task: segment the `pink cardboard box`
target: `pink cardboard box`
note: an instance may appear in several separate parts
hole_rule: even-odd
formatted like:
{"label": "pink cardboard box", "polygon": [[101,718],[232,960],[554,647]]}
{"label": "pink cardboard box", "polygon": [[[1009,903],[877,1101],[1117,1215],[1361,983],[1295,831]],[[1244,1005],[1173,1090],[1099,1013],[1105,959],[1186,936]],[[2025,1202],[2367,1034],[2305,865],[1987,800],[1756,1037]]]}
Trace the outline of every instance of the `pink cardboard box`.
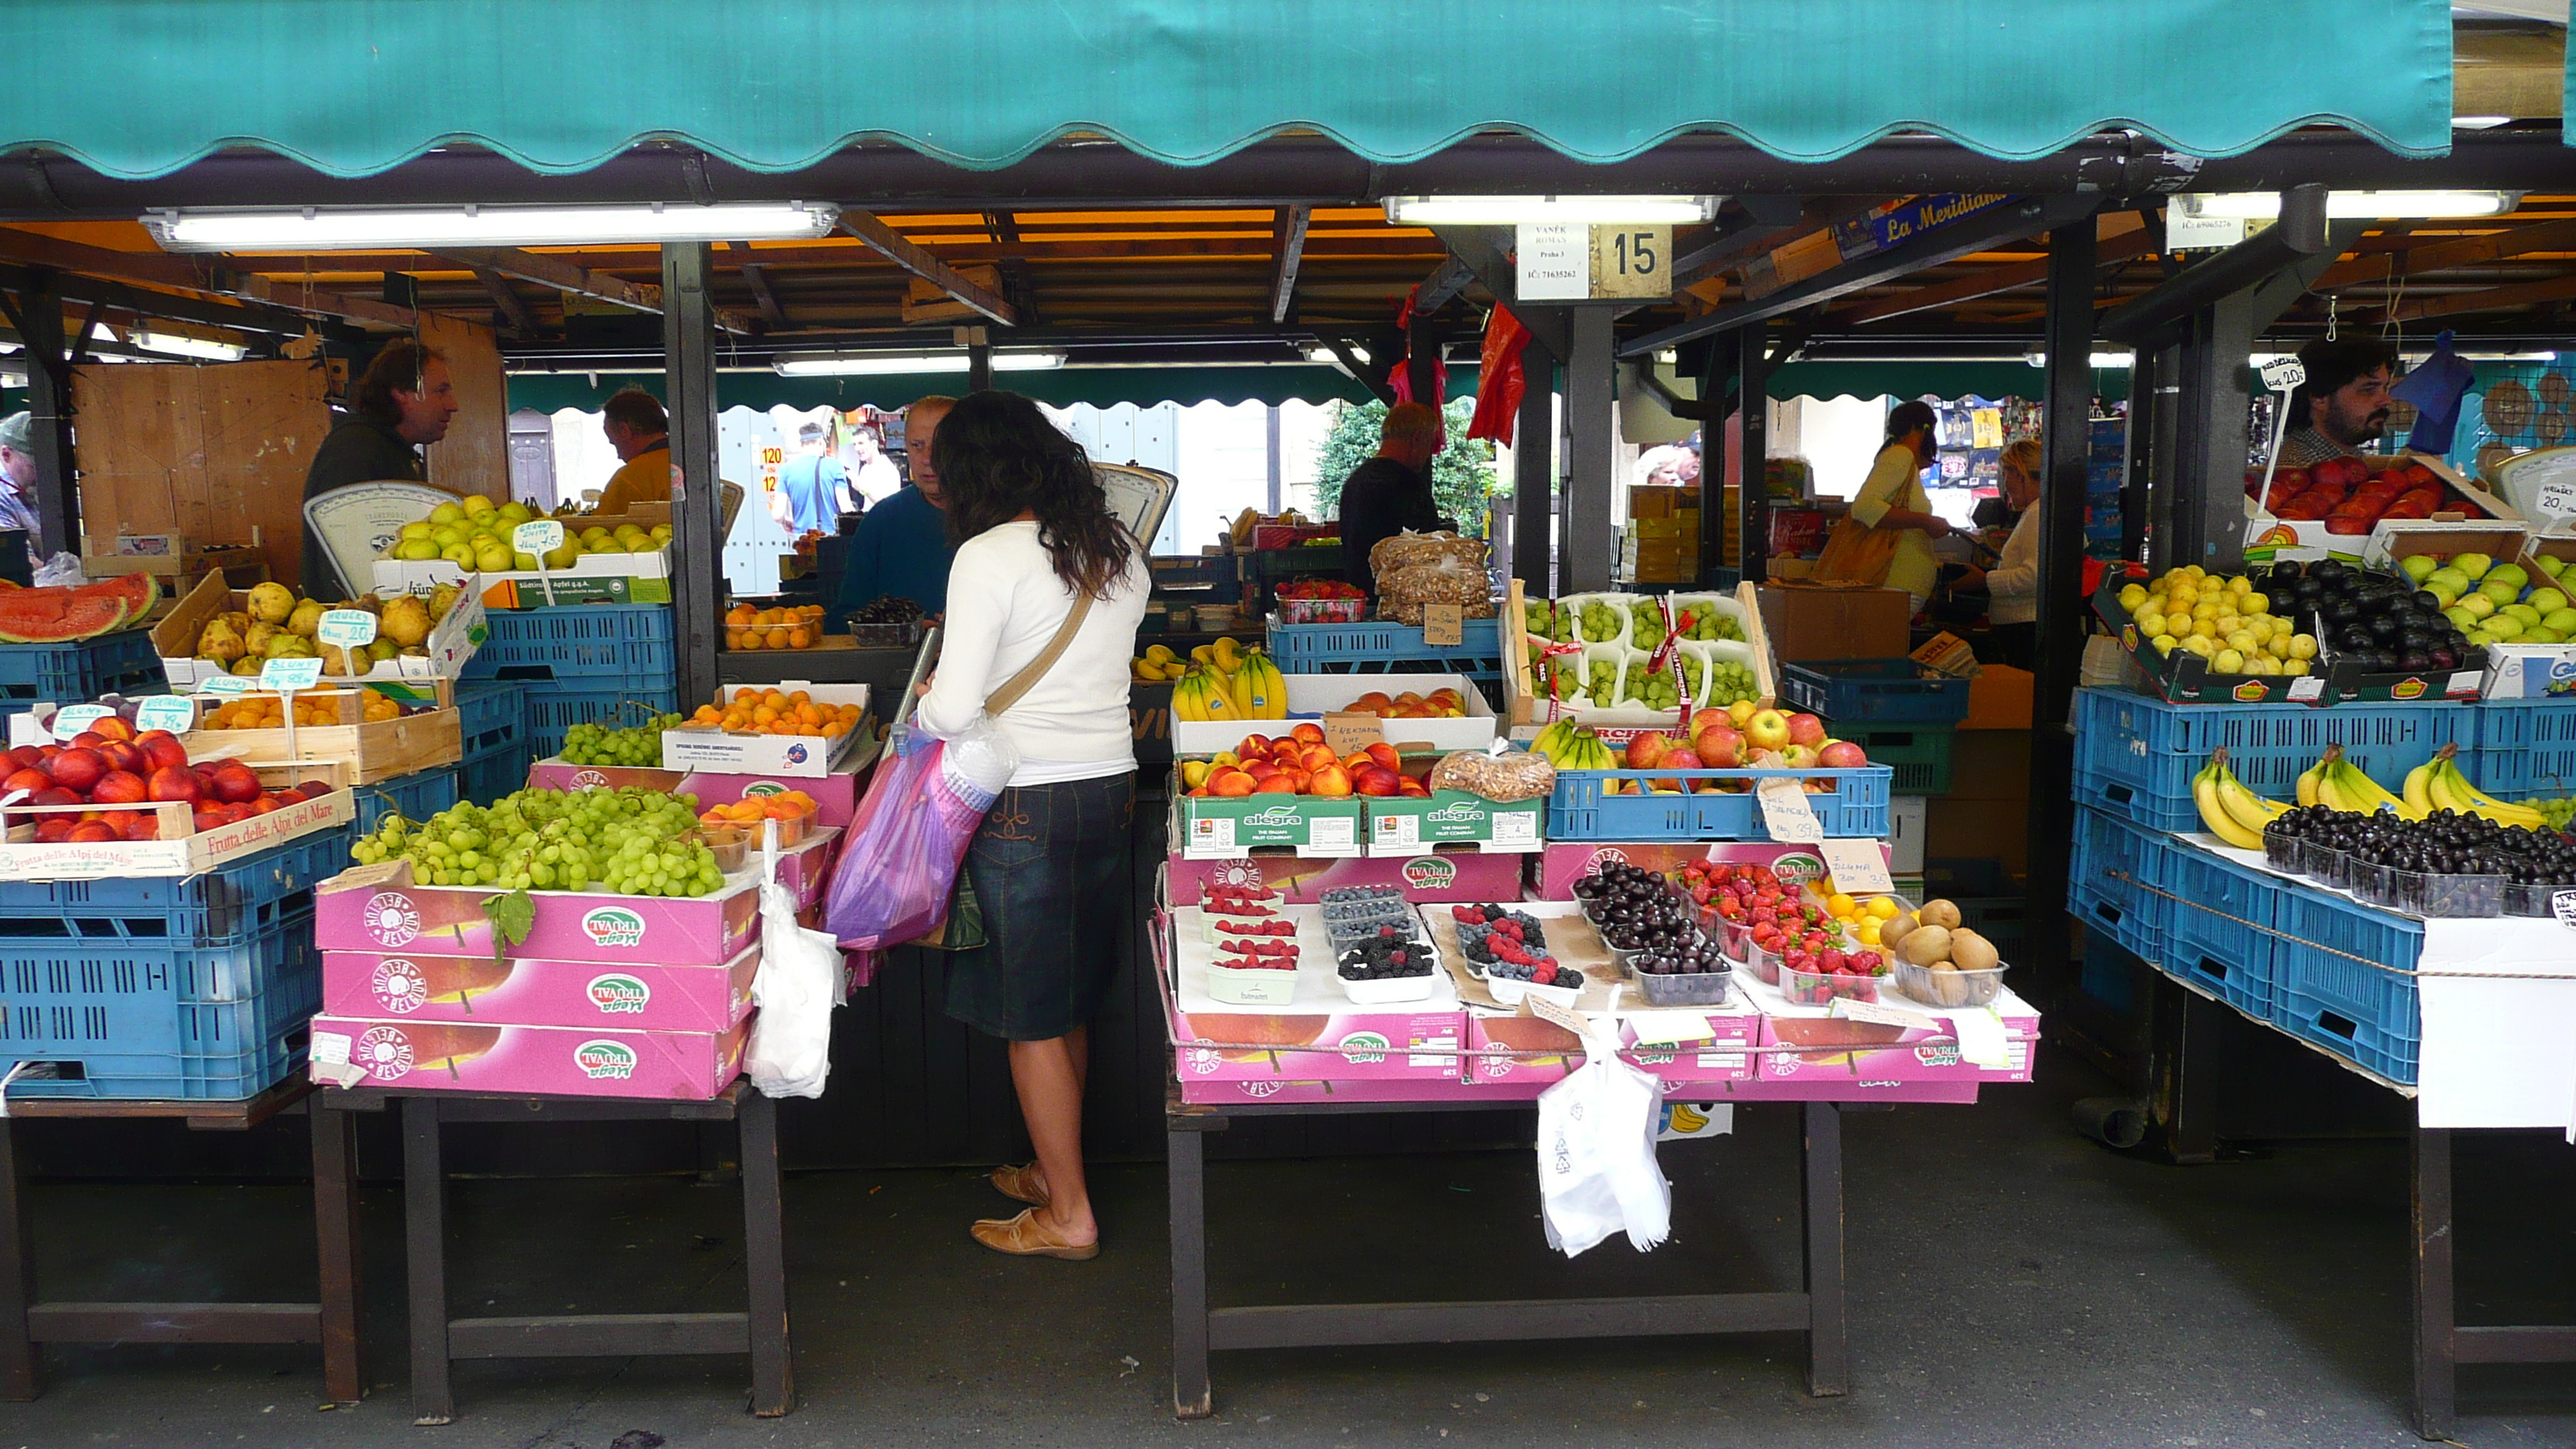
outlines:
{"label": "pink cardboard box", "polygon": [[336,1017],[654,1031],[724,1032],[752,1010],[750,988],[762,955],[755,944],[722,966],[676,966],[653,963],[606,965],[596,961],[575,961],[336,951],[323,952],[323,1013]]}
{"label": "pink cardboard box", "polygon": [[[1445,972],[1435,973],[1433,996],[1418,1002],[1372,1006],[1353,1004],[1334,981],[1328,952],[1300,966],[1295,999],[1273,1007],[1228,1005],[1208,998],[1206,965],[1214,953],[1199,931],[1196,911],[1164,915],[1152,922],[1160,986],[1171,1024],[1180,1079],[1277,1081],[1350,1080],[1461,1080],[1464,1014]],[[1176,935],[1176,916],[1189,920],[1189,931]]]}
{"label": "pink cardboard box", "polygon": [[[527,939],[498,953],[528,959],[711,966],[729,962],[757,938],[758,895],[752,875],[730,877],[723,891],[706,897],[671,899],[588,892],[534,892],[535,920]],[[321,950],[377,953],[404,951],[460,956],[494,956],[493,928],[480,903],[493,894],[489,887],[440,887],[415,884],[407,859],[351,868],[316,887],[315,936]]]}
{"label": "pink cardboard box", "polygon": [[[796,846],[780,853],[778,864],[779,879],[792,891],[800,908],[818,903],[828,885],[839,856],[838,847],[842,833],[838,827],[824,827]],[[757,872],[760,854],[756,846],[749,852],[748,865]]]}
{"label": "pink cardboard box", "polygon": [[1764,1047],[1816,1047],[1812,1050],[1763,1052],[1759,1059],[1761,1080],[1786,1083],[1832,1082],[1836,1089],[1876,1082],[2025,1082],[2031,1080],[2032,1058],[2039,1034],[2037,1011],[2006,989],[1993,1005],[2003,1027],[2007,1065],[1983,1068],[1962,1058],[1948,1012],[1907,1001],[1883,977],[1880,1005],[1918,1017],[1923,1025],[1904,1025],[1831,1017],[1824,1008],[1789,1006],[1776,990],[1747,975],[1742,987],[1764,1009]]}
{"label": "pink cardboard box", "polygon": [[538,761],[531,766],[528,784],[536,787],[561,790],[633,786],[697,796],[701,810],[720,804],[731,804],[749,796],[802,790],[816,802],[816,822],[825,826],[847,826],[853,817],[866,767],[874,762],[875,750],[862,746],[862,756],[835,773],[815,778],[791,778],[756,775],[674,771],[656,768],[572,765],[559,760]]}
{"label": "pink cardboard box", "polygon": [[1726,842],[1552,842],[1542,851],[1538,865],[1537,900],[1571,899],[1573,882],[1610,863],[1626,863],[1667,875],[1696,860],[1769,865],[1785,879],[1800,881],[1819,879],[1829,873],[1822,858],[1813,847],[1766,842],[1730,841]]}
{"label": "pink cardboard box", "polygon": [[[1702,1013],[1716,1034],[1707,1041],[1639,1046],[1633,1024],[1621,1022],[1622,1057],[1669,1085],[1753,1081],[1757,1070],[1747,1049],[1758,1043],[1762,1027],[1761,1018],[1739,1007],[1732,1010],[1709,1009]],[[1481,1087],[1517,1080],[1548,1084],[1562,1079],[1584,1060],[1576,1037],[1562,1028],[1533,1016],[1469,1015],[1469,1048],[1563,1052],[1538,1058],[1470,1057],[1469,1079]]]}
{"label": "pink cardboard box", "polygon": [[1472,846],[1397,857],[1326,859],[1298,857],[1290,853],[1261,851],[1231,860],[1191,860],[1174,853],[1169,859],[1167,876],[1170,905],[1197,905],[1207,884],[1268,885],[1292,903],[1314,903],[1325,889],[1344,886],[1394,885],[1414,902],[1512,901],[1521,898],[1524,854],[1484,854]]}
{"label": "pink cardboard box", "polygon": [[477,1024],[317,1016],[312,1023],[310,1072],[325,1085],[705,1101],[720,1093],[737,1075],[750,1024],[748,1019],[721,1033]]}

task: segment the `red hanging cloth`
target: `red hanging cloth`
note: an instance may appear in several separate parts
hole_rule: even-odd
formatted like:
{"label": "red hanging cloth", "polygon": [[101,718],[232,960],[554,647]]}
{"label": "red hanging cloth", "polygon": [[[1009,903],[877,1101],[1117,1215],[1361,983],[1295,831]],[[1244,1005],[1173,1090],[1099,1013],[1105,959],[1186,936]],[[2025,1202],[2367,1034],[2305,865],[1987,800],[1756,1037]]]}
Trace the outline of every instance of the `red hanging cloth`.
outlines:
{"label": "red hanging cloth", "polygon": [[1432,395],[1426,399],[1415,399],[1412,391],[1410,357],[1411,338],[1410,323],[1414,314],[1414,302],[1419,290],[1418,285],[1407,293],[1398,310],[1396,327],[1407,337],[1407,351],[1396,363],[1389,376],[1389,385],[1397,402],[1425,401],[1436,410],[1445,408],[1446,367],[1435,351],[1432,361]]}
{"label": "red hanging cloth", "polygon": [[1499,303],[1493,309],[1482,342],[1477,400],[1467,434],[1470,439],[1489,438],[1509,447],[1512,443],[1517,416],[1527,386],[1522,357],[1532,334]]}

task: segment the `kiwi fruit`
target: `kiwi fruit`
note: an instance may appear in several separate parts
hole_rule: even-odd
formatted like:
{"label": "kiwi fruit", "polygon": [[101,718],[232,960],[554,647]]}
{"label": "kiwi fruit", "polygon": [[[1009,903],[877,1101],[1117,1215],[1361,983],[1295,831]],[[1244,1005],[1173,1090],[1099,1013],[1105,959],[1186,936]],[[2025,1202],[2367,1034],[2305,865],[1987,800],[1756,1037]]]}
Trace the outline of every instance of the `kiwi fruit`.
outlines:
{"label": "kiwi fruit", "polygon": [[1913,914],[1901,913],[1882,923],[1879,934],[1879,944],[1883,949],[1894,950],[1905,936],[1918,928],[1917,918]]}
{"label": "kiwi fruit", "polygon": [[1897,949],[1907,962],[1920,967],[1928,967],[1950,958],[1952,950],[1951,932],[1945,927],[1927,924],[1907,933]]}
{"label": "kiwi fruit", "polygon": [[1955,930],[1962,924],[1962,917],[1957,907],[1947,899],[1937,899],[1927,902],[1916,911],[1917,920],[1924,925],[1935,925]]}
{"label": "kiwi fruit", "polygon": [[1960,969],[1973,971],[1992,969],[1999,963],[1999,954],[1992,944],[1973,930],[1960,929],[1950,933],[1950,955]]}

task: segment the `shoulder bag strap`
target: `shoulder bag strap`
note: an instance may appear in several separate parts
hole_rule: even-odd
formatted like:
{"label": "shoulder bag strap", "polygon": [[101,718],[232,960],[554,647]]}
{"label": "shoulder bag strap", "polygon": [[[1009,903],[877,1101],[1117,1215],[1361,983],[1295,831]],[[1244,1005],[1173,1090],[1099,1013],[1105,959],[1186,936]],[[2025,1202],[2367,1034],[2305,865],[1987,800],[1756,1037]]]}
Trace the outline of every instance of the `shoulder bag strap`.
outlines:
{"label": "shoulder bag strap", "polygon": [[1088,593],[1078,594],[1066,619],[1039,655],[985,700],[984,709],[987,716],[998,716],[1013,706],[1050,671],[1065,651],[1085,620],[1094,601]]}

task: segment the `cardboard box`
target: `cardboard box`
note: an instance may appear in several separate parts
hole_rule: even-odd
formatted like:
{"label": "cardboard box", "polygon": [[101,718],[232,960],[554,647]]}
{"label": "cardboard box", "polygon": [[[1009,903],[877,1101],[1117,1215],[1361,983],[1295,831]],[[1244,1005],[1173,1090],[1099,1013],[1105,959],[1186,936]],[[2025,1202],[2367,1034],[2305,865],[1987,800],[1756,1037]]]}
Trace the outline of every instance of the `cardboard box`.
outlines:
{"label": "cardboard box", "polygon": [[2481,683],[2480,696],[2491,699],[2527,699],[2562,696],[2576,702],[2576,643],[2537,645],[2507,643],[2488,646],[2488,665]]}
{"label": "cardboard box", "polygon": [[2035,677],[2032,672],[2001,664],[1982,665],[1971,683],[1970,713],[1956,728],[1963,731],[2002,730],[2030,730],[2033,718]]}
{"label": "cardboard box", "polygon": [[[714,725],[685,724],[662,732],[662,768],[667,771],[749,775],[780,775],[801,779],[820,778],[837,773],[870,734],[859,728],[838,737],[728,732]],[[791,680],[770,687],[786,692],[805,691],[819,705],[855,705],[865,712],[871,688],[864,684],[821,684]],[[720,709],[726,702],[727,689],[719,688],[714,702]]]}
{"label": "cardboard box", "polygon": [[[648,604],[672,602],[669,549],[645,553],[586,553],[575,560],[572,567],[543,574],[531,571],[481,573],[470,592],[486,608],[519,609],[574,606],[593,603]],[[446,560],[400,560],[380,557],[372,566],[377,592],[425,592],[439,583],[461,583],[466,571]]]}
{"label": "cardboard box", "polygon": [[[1164,958],[1177,1059],[1181,1079],[1271,1081],[1311,1079],[1461,1082],[1465,1016],[1445,972],[1435,972],[1433,995],[1419,1002],[1364,1007],[1351,1002],[1340,986],[1327,950],[1305,951],[1297,971],[1297,990],[1290,1004],[1270,1007],[1244,1007],[1215,1002],[1206,992],[1206,967],[1215,952],[1206,944],[1196,908],[1177,908],[1156,924],[1158,954]],[[1313,907],[1290,907],[1311,917]]]}
{"label": "cardboard box", "polygon": [[310,1074],[315,1082],[342,1087],[365,1085],[424,1090],[686,1100],[711,1100],[737,1077],[750,1026],[747,1020],[721,1033],[416,1021],[318,1016],[312,1022]]}
{"label": "cardboard box", "polygon": [[204,832],[193,832],[192,806],[182,801],[124,807],[158,815],[162,839],[88,843],[40,843],[35,840],[36,821],[48,815],[117,808],[97,806],[9,807],[5,843],[0,843],[0,881],[39,881],[182,877],[201,874],[253,853],[350,822],[355,816],[355,800],[345,763],[330,760],[251,766],[265,787],[280,789],[315,779],[335,786],[328,794]]}
{"label": "cardboard box", "polygon": [[1541,850],[1547,801],[1543,798],[1505,804],[1460,791],[1444,789],[1425,797],[1365,797],[1368,855],[1413,856],[1427,846],[1441,844],[1473,844],[1484,851],[1526,853]]}
{"label": "cardboard box", "polygon": [[1408,719],[1387,718],[1380,721],[1385,738],[1400,747],[1444,751],[1487,748],[1494,739],[1499,725],[1481,690],[1463,675],[1444,673],[1394,674],[1286,674],[1288,720],[1172,721],[1172,750],[1176,756],[1206,756],[1232,749],[1249,734],[1276,737],[1288,733],[1300,720],[1319,720],[1324,714],[1343,710],[1372,692],[1392,698],[1405,693],[1427,696],[1443,688],[1458,690],[1464,715],[1458,718]]}
{"label": "cardboard box", "polygon": [[[2388,559],[2402,537],[2413,535],[2439,540],[2445,535],[2491,531],[2497,522],[2520,524],[2524,518],[2511,504],[2465,478],[2437,456],[2408,453],[2364,456],[2361,460],[2375,472],[2394,466],[2420,464],[2438,476],[2457,500],[2465,500],[2470,508],[2437,514],[2432,519],[2384,521],[2366,535],[2329,534],[2324,521],[2282,520],[2265,513],[2252,493],[2241,496],[2245,528],[2243,556],[2246,565],[2284,561],[2314,561],[2332,557],[2348,562],[2369,562]],[[2445,553],[2475,547],[2465,543],[2454,546],[2436,541],[2428,546]]]}
{"label": "cardboard box", "polygon": [[2113,632],[2122,650],[2159,696],[2176,704],[2285,702],[2319,706],[2358,701],[2470,700],[2478,696],[2488,667],[2485,651],[2473,647],[2457,669],[2419,674],[2400,672],[2376,673],[2320,656],[2324,670],[2300,676],[2222,674],[2211,669],[2208,659],[2179,647],[2161,654],[2140,633],[2116,597],[2123,580],[2112,575],[2092,601],[2096,613]]}
{"label": "cardboard box", "polygon": [[756,944],[722,965],[678,966],[640,962],[610,966],[594,961],[525,959],[397,953],[324,951],[322,1013],[340,1018],[655,1031],[722,1033],[750,1015],[751,985],[762,956]]}
{"label": "cardboard box", "polygon": [[1628,536],[1632,541],[1677,543],[1687,539],[1695,541],[1698,535],[1699,518],[1696,509],[1688,513],[1663,516],[1634,515],[1628,527]]}
{"label": "cardboard box", "polygon": [[538,788],[561,789],[637,787],[696,796],[701,810],[751,797],[800,790],[816,802],[815,824],[822,826],[847,826],[853,817],[869,772],[881,749],[882,737],[873,733],[831,773],[820,777],[794,777],[714,772],[684,772],[656,768],[577,765],[555,758],[532,763],[527,783]]}
{"label": "cardboard box", "polygon": [[1534,898],[1541,901],[1569,901],[1573,882],[1611,863],[1623,863],[1669,875],[1691,861],[1766,864],[1785,879],[1802,882],[1822,878],[1829,873],[1815,847],[1759,841],[1684,842],[1551,842],[1541,854]]}
{"label": "cardboard box", "polygon": [[1899,1025],[1834,1017],[1827,1008],[1793,1006],[1774,988],[1743,972],[1743,991],[1762,1010],[1763,1048],[1800,1048],[1759,1052],[1758,1077],[1770,1081],[1824,1082],[1836,1089],[1857,1081],[1902,1082],[1947,1080],[2028,1082],[2039,1035],[2039,1013],[2006,987],[1992,1006],[2004,1029],[2006,1064],[1999,1067],[1980,1066],[1961,1057],[1949,1011],[1916,1003],[1898,993],[1891,978],[1881,979],[1881,1005],[1919,1017],[1920,1025]]}
{"label": "cardboard box", "polygon": [[1361,796],[1329,798],[1275,793],[1240,797],[1175,796],[1170,839],[1181,844],[1181,854],[1194,860],[1233,858],[1257,847],[1282,847],[1306,856],[1331,857],[1361,855],[1364,811]]}
{"label": "cardboard box", "polygon": [[1758,590],[1762,620],[1773,658],[1781,662],[1859,658],[1894,658],[1908,654],[1912,608],[1909,596],[1901,590],[1878,588],[1847,588],[1782,584],[1765,585]]}
{"label": "cardboard box", "polygon": [[718,893],[696,898],[655,898],[600,892],[532,892],[535,921],[524,941],[496,949],[493,927],[481,904],[492,893],[489,887],[442,887],[415,883],[408,859],[352,867],[316,887],[314,938],[321,949],[362,952],[423,951],[444,955],[707,965],[729,962],[758,936],[757,869],[735,873]]}
{"label": "cardboard box", "polygon": [[1630,487],[1628,495],[1628,513],[1632,520],[1670,519],[1686,512],[1695,514],[1699,506],[1700,493],[1698,489],[1672,486],[1638,485]]}
{"label": "cardboard box", "polygon": [[[1672,729],[1678,726],[1677,711],[1652,711],[1639,707],[1568,709],[1540,694],[1534,685],[1526,597],[1522,580],[1508,582],[1507,600],[1500,617],[1507,730],[1515,740],[1530,741],[1558,714],[1597,729]],[[1721,641],[1730,652],[1740,650],[1753,673],[1760,704],[1768,707],[1777,697],[1775,659],[1753,585],[1745,583],[1729,593],[1683,588],[1639,590],[1638,597],[1717,598],[1725,612],[1736,618],[1745,636],[1744,641]]]}
{"label": "cardboard box", "polygon": [[[161,579],[164,600],[175,606],[182,581],[220,570],[231,587],[246,589],[269,578],[265,558],[259,549],[246,546],[212,546],[179,554],[133,554],[93,551],[82,554],[84,576],[96,580],[145,572]],[[89,547],[95,551],[98,543],[93,539]]]}
{"label": "cardboard box", "polygon": [[[1705,1020],[1712,1034],[1705,1042],[1640,1044],[1634,1015],[1616,1017],[1622,1057],[1668,1086],[1753,1081],[1757,1072],[1753,1049],[1762,1034],[1762,1018],[1741,999],[1728,1008],[1679,1008]],[[1511,1015],[1468,1013],[1468,1048],[1474,1052],[1500,1051],[1537,1052],[1537,1056],[1469,1056],[1469,1081],[1481,1087],[1514,1084],[1552,1085],[1568,1075],[1585,1060],[1579,1040],[1566,1029],[1527,1014],[1525,1010]]]}
{"label": "cardboard box", "polygon": [[[220,574],[208,574],[152,629],[152,637],[172,689],[183,689],[225,672],[213,662],[193,657],[205,624],[219,613],[248,609],[248,591],[231,589]],[[423,644],[425,656],[400,655],[375,662],[367,672],[354,678],[371,682],[458,678],[489,632],[485,609],[472,588],[462,590],[445,616],[435,620]],[[381,597],[396,591],[378,590]]]}
{"label": "cardboard box", "polygon": [[1278,890],[1290,902],[1315,902],[1326,889],[1351,886],[1393,885],[1418,904],[1519,900],[1524,885],[1523,856],[1484,853],[1467,846],[1436,847],[1412,855],[1382,854],[1364,858],[1317,859],[1282,850],[1262,850],[1225,858],[1194,859],[1174,852],[1165,866],[1164,893],[1170,905],[1196,905],[1209,885],[1259,886]]}

